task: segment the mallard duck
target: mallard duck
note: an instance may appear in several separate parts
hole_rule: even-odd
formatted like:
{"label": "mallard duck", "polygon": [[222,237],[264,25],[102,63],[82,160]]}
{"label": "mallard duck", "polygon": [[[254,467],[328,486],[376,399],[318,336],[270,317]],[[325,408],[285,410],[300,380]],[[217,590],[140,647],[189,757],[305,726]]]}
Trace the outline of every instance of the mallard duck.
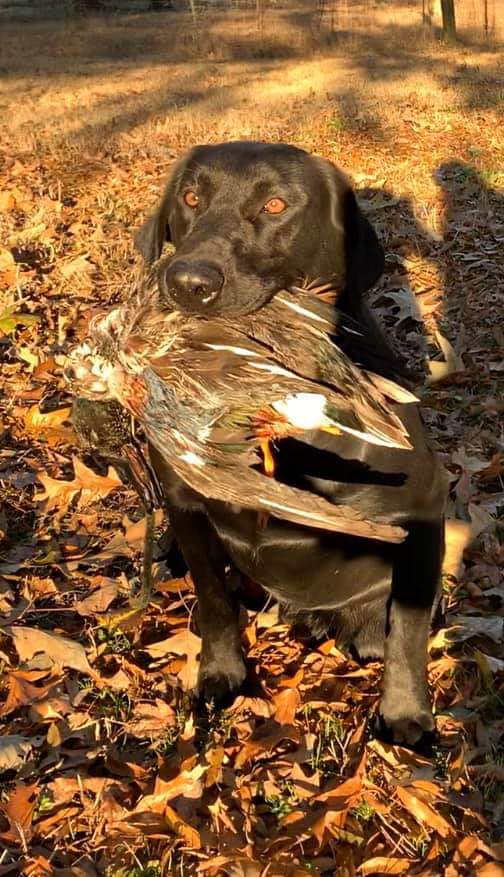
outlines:
{"label": "mallard duck", "polygon": [[[380,523],[365,522],[357,510],[333,505],[316,496],[265,478],[255,467],[262,463],[258,451],[262,447],[268,469],[268,440],[292,435],[308,439],[310,431],[321,429],[332,433],[349,432],[364,440],[404,449],[411,447],[401,421],[389,407],[376,382],[359,371],[327,336],[331,308],[320,303],[307,307],[311,297],[302,292],[282,293],[258,313],[231,323],[221,318],[210,321],[164,309],[155,284],[151,284],[123,305],[92,321],[88,340],[71,353],[65,373],[78,393],[90,399],[115,399],[139,419],[148,438],[186,483],[203,495],[260,510],[306,525],[396,541],[403,532]],[[304,331],[296,341],[296,357],[288,321],[302,325]],[[395,399],[407,393],[389,382],[385,382]],[[279,333],[277,318],[290,317]],[[274,333],[268,326],[272,317],[275,321]],[[318,315],[319,306],[325,308],[323,317]]]}

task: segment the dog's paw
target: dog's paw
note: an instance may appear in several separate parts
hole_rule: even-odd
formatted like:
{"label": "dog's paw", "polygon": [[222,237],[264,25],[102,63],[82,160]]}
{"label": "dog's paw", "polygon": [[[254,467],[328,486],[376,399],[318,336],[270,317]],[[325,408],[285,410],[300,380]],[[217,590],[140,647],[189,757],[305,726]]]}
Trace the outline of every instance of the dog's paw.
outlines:
{"label": "dog's paw", "polygon": [[212,703],[217,707],[224,707],[229,706],[237,695],[246,677],[246,669],[243,659],[235,658],[222,663],[212,659],[200,664],[196,693],[198,701],[202,703]]}
{"label": "dog's paw", "polygon": [[430,707],[420,708],[414,711],[407,711],[397,708],[393,710],[386,710],[382,704],[375,723],[375,734],[386,742],[409,747],[426,752],[431,749],[436,740],[436,733],[434,717]]}

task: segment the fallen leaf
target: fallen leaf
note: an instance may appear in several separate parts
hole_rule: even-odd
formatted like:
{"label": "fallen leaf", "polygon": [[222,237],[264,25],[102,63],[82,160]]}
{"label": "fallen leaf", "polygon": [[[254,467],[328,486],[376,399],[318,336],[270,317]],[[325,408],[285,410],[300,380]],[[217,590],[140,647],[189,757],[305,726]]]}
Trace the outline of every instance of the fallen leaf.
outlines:
{"label": "fallen leaf", "polygon": [[480,616],[458,615],[452,619],[454,627],[449,630],[453,630],[456,640],[464,640],[474,636],[486,636],[492,639],[498,644],[502,643],[504,624],[504,619],[499,616]]}
{"label": "fallen leaf", "polygon": [[488,468],[488,461],[473,455],[468,454],[465,448],[460,447],[451,455],[452,462],[459,466],[462,470],[473,474],[479,472]]}
{"label": "fallen leaf", "polygon": [[7,212],[15,208],[16,204],[16,198],[14,193],[10,190],[4,190],[0,192],[0,212]]}
{"label": "fallen leaf", "polygon": [[205,755],[208,766],[207,772],[204,778],[204,785],[206,789],[221,781],[223,760],[225,756],[225,750],[223,746],[218,746],[213,749],[208,750]]}
{"label": "fallen leaf", "polygon": [[235,768],[240,768],[257,755],[271,751],[279,743],[284,740],[299,740],[299,733],[298,729],[292,726],[280,725],[272,720],[267,720],[250,739],[245,742],[239,751],[235,760]]}
{"label": "fallen leaf", "polygon": [[85,507],[95,501],[105,498],[113,490],[123,485],[114,468],[109,467],[107,476],[100,476],[84,465],[75,455],[73,461],[75,477],[72,481],[54,479],[41,472],[37,473],[38,479],[45,488],[45,492],[35,495],[34,500],[45,503],[44,508],[45,513],[58,508],[60,515],[64,514],[72,500],[79,494],[78,507]]}
{"label": "fallen leaf", "polygon": [[[0,286],[8,289],[15,286],[16,280],[16,263],[10,250],[0,246]],[[4,321],[12,312],[15,308],[9,308],[0,315],[0,330],[6,333],[12,331],[12,328],[4,328]],[[16,324],[14,324],[14,329]]]}
{"label": "fallen leaf", "polygon": [[469,503],[468,510],[471,521],[471,528],[473,539],[475,539],[483,532],[487,529],[495,525],[495,518],[486,511],[486,509],[481,506],[474,503]]}
{"label": "fallen leaf", "polygon": [[5,816],[9,823],[9,830],[0,834],[1,838],[25,845],[31,838],[33,833],[32,822],[37,800],[37,796],[40,786],[36,783],[26,785],[18,783],[5,801],[0,801],[0,810]]}
{"label": "fallen leaf", "polygon": [[30,372],[33,372],[36,367],[38,366],[39,362],[38,354],[36,353],[28,347],[24,346],[21,346],[16,349],[17,356],[25,362],[26,362],[29,367]]}
{"label": "fallen leaf", "polygon": [[125,725],[125,731],[133,736],[140,738],[144,738],[155,737],[165,735],[168,729],[176,726],[176,716],[173,707],[162,700],[158,699],[153,702],[139,703],[135,705],[132,718]]}
{"label": "fallen leaf", "polygon": [[105,612],[118,595],[120,588],[120,583],[118,579],[102,577],[97,577],[97,581],[101,585],[94,590],[89,596],[75,603],[75,608],[78,613],[83,616],[92,615],[98,613]]}
{"label": "fallen leaf", "polygon": [[33,683],[47,676],[47,671],[34,671],[12,670],[7,677],[8,692],[6,701],[0,705],[0,715],[4,716],[26,705],[30,705],[37,701],[45,698],[55,682],[55,677],[51,677],[43,686],[38,686]]}
{"label": "fallen leaf", "polygon": [[504,865],[497,862],[489,862],[484,865],[480,867],[475,869],[475,877],[504,877]]}
{"label": "fallen leaf", "polygon": [[17,768],[22,764],[33,747],[33,740],[19,735],[9,735],[3,734],[0,738],[0,773]]}
{"label": "fallen leaf", "polygon": [[29,627],[11,627],[10,632],[14,639],[15,646],[21,661],[28,661],[36,654],[41,652],[48,657],[50,663],[64,667],[68,667],[90,676],[96,675],[89,664],[84,647],[77,642],[56,634]]}
{"label": "fallen leaf", "polygon": [[428,360],[427,363],[429,369],[430,375],[427,379],[427,384],[432,384],[443,379],[456,372],[463,371],[465,367],[461,358],[456,352],[448,340],[439,331],[435,331],[434,335],[439,346],[445,358],[445,361],[432,360]]}
{"label": "fallen leaf", "polygon": [[455,828],[434,809],[422,800],[411,793],[406,787],[397,785],[396,790],[396,794],[400,801],[419,823],[424,824],[437,831],[443,838],[455,834]]}
{"label": "fallen leaf", "polygon": [[[122,556],[130,558],[134,556],[143,549],[147,519],[145,517],[137,522],[132,523],[127,519],[123,522],[125,529],[124,533],[120,532],[116,533],[100,552],[86,556],[86,564],[95,563],[102,563],[111,559]],[[157,509],[154,516],[155,526],[159,526],[162,522],[164,517],[164,510]],[[67,566],[71,570],[79,565],[79,561],[68,561]]]}
{"label": "fallen leaf", "polygon": [[68,422],[70,417],[71,411],[70,407],[60,409],[46,413],[42,413],[38,405],[33,405],[24,416],[24,428],[28,435],[38,440],[42,439],[47,442],[49,446],[53,447],[61,444],[76,443],[76,436],[71,426]]}
{"label": "fallen leaf", "polygon": [[397,320],[398,325],[406,319],[411,319],[417,322],[423,322],[421,310],[415,296],[409,288],[403,288],[399,290],[387,291],[382,295],[388,299],[394,301],[396,307],[392,309]]}
{"label": "fallen leaf", "polygon": [[403,858],[397,858],[382,856],[378,856],[367,860],[359,865],[359,871],[363,876],[368,875],[382,874],[391,875],[402,874],[411,869],[412,864],[411,860]]}
{"label": "fallen leaf", "polygon": [[473,533],[471,525],[467,522],[454,519],[447,519],[445,523],[445,553],[443,561],[443,573],[458,579],[463,570],[463,556],[464,552],[469,546],[473,539]]}
{"label": "fallen leaf", "polygon": [[185,668],[179,673],[179,678],[183,686],[184,690],[193,690],[196,684],[199,664],[197,659],[201,649],[201,640],[187,628],[162,641],[150,645],[145,649],[152,658],[161,659],[169,655],[178,655],[187,657]]}
{"label": "fallen leaf", "polygon": [[183,839],[189,848],[197,849],[201,849],[201,839],[197,830],[193,828],[179,816],[173,808],[167,805],[164,812],[164,818],[168,827],[174,831],[177,835]]}
{"label": "fallen leaf", "polygon": [[93,270],[94,270],[94,266],[89,261],[87,254],[81,254],[63,263],[60,268],[61,273],[67,280],[76,274]]}
{"label": "fallen leaf", "polygon": [[301,702],[300,696],[298,690],[294,688],[286,688],[273,697],[273,702],[275,710],[274,715],[275,720],[280,724],[291,725],[294,721],[296,712]]}
{"label": "fallen leaf", "polygon": [[198,764],[190,770],[183,770],[171,780],[165,781],[157,776],[152,794],[143,796],[132,811],[132,815],[146,811],[153,812],[164,812],[167,802],[182,795],[186,798],[200,799],[203,791],[202,778],[208,767]]}
{"label": "fallen leaf", "polygon": [[[0,331],[6,334],[12,333],[18,325],[28,326],[36,324],[40,318],[36,315],[16,311],[16,306],[14,305],[4,309],[0,314]],[[2,265],[1,258],[2,254],[0,248],[0,282],[7,286],[6,271],[2,271]]]}
{"label": "fallen leaf", "polygon": [[476,649],[475,654],[476,660],[485,677],[490,681],[490,678],[493,673],[499,673],[504,672],[504,660],[484,653]]}

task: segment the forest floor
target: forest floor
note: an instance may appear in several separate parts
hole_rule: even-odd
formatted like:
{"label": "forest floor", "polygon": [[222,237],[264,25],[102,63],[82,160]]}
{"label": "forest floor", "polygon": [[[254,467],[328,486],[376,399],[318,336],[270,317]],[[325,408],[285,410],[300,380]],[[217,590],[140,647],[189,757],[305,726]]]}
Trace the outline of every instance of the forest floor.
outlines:
{"label": "forest floor", "polygon": [[[291,15],[287,31],[268,15],[262,40],[247,17],[206,19],[195,34],[187,17],[173,13],[5,28],[0,55],[0,356],[2,361],[0,441],[0,873],[42,877],[157,877],[161,875],[290,876],[395,874],[494,877],[504,874],[503,530],[498,518],[504,504],[503,449],[504,130],[502,116],[504,73],[493,47],[444,47],[413,21],[411,7],[400,8],[391,22],[379,6],[374,25],[324,37]],[[155,592],[147,609],[133,611],[129,600],[138,578],[145,524],[134,493],[96,460],[79,452],[68,418],[70,401],[61,372],[65,349],[80,336],[91,311],[119,300],[137,265],[131,232],[154,205],[173,160],[193,143],[240,138],[289,141],[335,161],[348,172],[387,252],[386,272],[370,299],[400,351],[427,372],[418,389],[432,442],[450,475],[448,546],[444,577],[445,621],[431,639],[429,671],[440,741],[432,758],[383,744],[366,732],[379,695],[381,663],[357,664],[340,642],[298,640],[278,619],[274,605],[243,614],[243,639],[256,679],[256,691],[210,719],[203,735],[195,724],[189,694],[196,673],[199,641],[193,619],[195,600],[191,580],[172,578],[161,537],[155,568]]]}

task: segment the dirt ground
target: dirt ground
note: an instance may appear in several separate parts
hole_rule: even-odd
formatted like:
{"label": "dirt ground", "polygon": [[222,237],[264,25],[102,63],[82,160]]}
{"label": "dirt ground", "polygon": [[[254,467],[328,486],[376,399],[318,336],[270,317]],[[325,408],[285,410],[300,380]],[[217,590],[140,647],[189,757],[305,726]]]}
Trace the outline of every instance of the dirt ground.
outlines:
{"label": "dirt ground", "polygon": [[[70,877],[155,877],[159,875],[343,875],[397,874],[496,877],[504,873],[503,531],[502,382],[504,259],[504,77],[498,0],[490,5],[495,26],[488,42],[469,25],[475,16],[461,0],[462,43],[444,47],[412,4],[343,4],[321,20],[308,7],[268,10],[261,35],[250,12],[204,14],[195,29],[188,14],[168,12],[128,17],[89,17],[54,23],[5,25],[0,46],[0,499],[0,874]],[[191,580],[172,577],[161,513],[155,593],[148,609],[135,609],[130,594],[138,580],[144,522],[134,494],[96,457],[79,452],[68,419],[70,401],[61,374],[62,358],[94,309],[120,299],[138,264],[130,233],[154,206],[173,160],[192,144],[241,138],[288,141],[333,160],[346,170],[387,251],[387,272],[369,298],[401,353],[418,369],[418,389],[431,439],[450,475],[448,546],[444,580],[446,618],[431,640],[429,672],[441,741],[434,754],[420,755],[371,739],[367,722],[378,700],[381,664],[358,665],[340,642],[300,640],[278,622],[274,606],[243,614],[243,635],[256,687],[201,729],[188,701],[199,649]]]}

